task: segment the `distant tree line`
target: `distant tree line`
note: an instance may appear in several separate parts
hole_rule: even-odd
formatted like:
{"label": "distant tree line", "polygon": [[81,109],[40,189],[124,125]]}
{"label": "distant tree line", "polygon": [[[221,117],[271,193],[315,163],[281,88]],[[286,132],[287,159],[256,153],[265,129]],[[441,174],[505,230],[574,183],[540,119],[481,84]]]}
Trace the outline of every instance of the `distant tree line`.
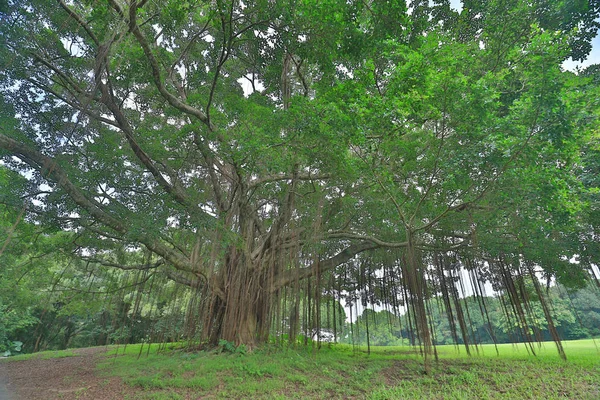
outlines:
{"label": "distant tree line", "polygon": [[[561,286],[552,286],[546,289],[550,301],[553,320],[562,339],[567,340],[590,338],[600,336],[600,296],[597,287],[591,285],[577,290],[569,290]],[[502,296],[478,298],[472,297],[460,299],[461,307],[467,315],[467,341],[472,344],[503,343],[522,342],[527,340],[520,332],[517,320],[511,312],[506,312],[503,302]],[[407,313],[399,316],[387,310],[377,311],[368,308],[354,322],[347,324],[344,330],[345,334],[340,338],[340,342],[364,345],[383,346],[418,344],[410,328],[411,322]],[[433,340],[436,345],[451,344],[465,344],[462,334],[454,335],[451,325],[457,323],[453,315],[449,315],[440,303],[440,298],[431,298],[430,306]],[[529,312],[529,334],[539,340],[548,341],[553,340],[540,304],[533,299]],[[482,302],[486,303],[487,315],[481,312]]]}

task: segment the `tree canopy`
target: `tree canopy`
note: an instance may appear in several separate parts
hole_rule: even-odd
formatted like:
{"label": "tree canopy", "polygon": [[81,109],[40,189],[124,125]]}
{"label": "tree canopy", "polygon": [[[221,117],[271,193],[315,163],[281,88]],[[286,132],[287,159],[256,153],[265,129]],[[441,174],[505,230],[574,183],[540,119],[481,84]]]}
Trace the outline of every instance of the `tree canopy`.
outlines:
{"label": "tree canopy", "polygon": [[429,354],[432,342],[428,313],[430,297],[441,296],[447,309],[458,311],[456,284],[465,273],[506,293],[522,324],[527,324],[526,292],[518,286],[523,277],[553,279],[576,286],[593,277],[593,265],[598,262],[598,208],[597,150],[598,84],[597,70],[576,74],[560,69],[565,58],[585,59],[598,28],[599,4],[581,1],[464,0],[460,13],[447,0],[402,2],[375,1],[175,1],[131,0],[83,1],[9,0],[0,10],[0,147],[6,167],[26,178],[5,183],[3,202],[24,211],[26,221],[70,234],[71,254],[87,262],[113,268],[151,272],[194,289],[202,339],[214,344],[220,339],[251,346],[285,330],[294,338],[301,313],[309,326],[322,318],[319,304],[324,296],[343,297],[351,289],[365,291],[364,299],[408,306],[415,333]]}

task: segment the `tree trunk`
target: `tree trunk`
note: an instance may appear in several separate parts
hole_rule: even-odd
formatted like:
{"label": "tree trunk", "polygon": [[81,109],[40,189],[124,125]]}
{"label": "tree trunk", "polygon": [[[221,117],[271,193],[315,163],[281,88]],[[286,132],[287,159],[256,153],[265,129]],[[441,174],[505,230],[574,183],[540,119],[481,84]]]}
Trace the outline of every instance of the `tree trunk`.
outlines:
{"label": "tree trunk", "polygon": [[205,340],[211,345],[218,345],[220,340],[225,340],[238,346],[242,344],[250,348],[268,339],[270,319],[270,310],[273,297],[267,277],[269,269],[264,270],[251,263],[243,252],[237,249],[230,249],[225,261],[226,267],[218,273],[217,280],[219,290],[213,290],[205,315],[205,320],[203,334]]}

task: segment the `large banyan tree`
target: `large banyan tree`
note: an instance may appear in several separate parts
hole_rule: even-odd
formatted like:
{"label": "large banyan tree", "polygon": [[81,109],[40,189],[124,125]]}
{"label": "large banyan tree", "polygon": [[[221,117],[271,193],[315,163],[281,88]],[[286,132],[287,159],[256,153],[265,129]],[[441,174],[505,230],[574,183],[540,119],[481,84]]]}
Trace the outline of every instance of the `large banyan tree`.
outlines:
{"label": "large banyan tree", "polygon": [[[543,281],[580,283],[592,277],[598,254],[597,144],[598,91],[593,68],[579,75],[560,69],[564,59],[585,59],[597,27],[598,6],[594,1],[464,1],[459,12],[446,1],[247,0],[74,0],[4,0],[0,16],[1,149],[5,166],[27,176],[26,184],[2,189],[20,192],[24,219],[73,232],[74,254],[89,261],[118,268],[148,270],[194,289],[197,330],[206,342],[228,341],[251,346],[265,341],[270,335],[298,334],[300,314],[307,316],[304,325],[321,326],[321,297],[390,304],[408,311],[415,336],[429,354],[433,342],[427,304],[433,296],[443,301],[456,337],[470,343],[465,314],[457,300],[465,277],[471,277],[472,293],[481,294],[487,281],[500,294],[524,339],[531,340],[527,301],[533,297],[544,299]],[[143,254],[138,265],[126,255]],[[545,315],[551,324],[549,306],[543,302]]]}

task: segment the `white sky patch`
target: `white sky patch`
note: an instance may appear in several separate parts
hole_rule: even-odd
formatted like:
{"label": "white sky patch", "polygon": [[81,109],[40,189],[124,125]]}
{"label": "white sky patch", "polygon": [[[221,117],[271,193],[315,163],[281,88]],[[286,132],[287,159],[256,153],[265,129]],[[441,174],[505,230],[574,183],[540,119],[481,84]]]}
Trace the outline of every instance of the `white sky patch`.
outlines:
{"label": "white sky patch", "polygon": [[100,186],[99,184],[97,191],[101,193],[101,195],[99,196],[94,197],[94,200],[103,205],[106,205],[110,203],[110,196],[112,196],[116,191],[114,188],[110,187],[106,184],[101,184]]}
{"label": "white sky patch", "polygon": [[209,215],[216,218],[218,216],[216,210],[212,207],[206,204],[198,204],[199,207],[205,212]]}
{"label": "white sky patch", "polygon": [[348,78],[353,79],[353,73],[345,66],[340,64],[336,66],[336,70],[343,75],[347,76]]}
{"label": "white sky patch", "polygon": [[596,279],[600,279],[600,267],[597,265],[596,264],[592,264],[591,267],[592,272],[594,275]]}
{"label": "white sky patch", "polygon": [[[463,8],[463,5],[461,0],[450,0],[450,7],[456,11],[461,12]],[[406,4],[408,5],[407,9],[407,13],[412,16],[413,8],[409,5],[411,4]],[[429,2],[429,6],[433,6],[433,2],[430,0]]]}
{"label": "white sky patch", "polygon": [[136,101],[137,95],[134,91],[130,91],[127,95],[127,97],[123,100],[123,104],[125,108],[128,108],[134,110],[138,110],[137,103]]}
{"label": "white sky patch", "polygon": [[[459,271],[459,279],[462,280],[462,286],[459,281],[455,285],[461,298],[469,297],[475,295],[474,289],[474,285],[477,285],[477,282],[472,281],[471,277],[468,271],[462,266]],[[481,286],[482,294],[485,296],[495,296],[496,294],[491,283],[487,280],[484,282],[480,282]]]}
{"label": "white sky patch", "polygon": [[62,43],[65,49],[69,52],[71,56],[76,57],[82,57],[85,53],[85,49],[80,44],[79,40],[74,40],[70,38],[61,38],[60,40]]}
{"label": "white sky patch", "polygon": [[591,65],[598,64],[600,63],[600,36],[596,36],[592,42],[592,49],[586,60],[582,61],[575,62],[570,58],[564,62],[563,61],[562,68],[565,70],[575,72],[579,69],[584,69]]}
{"label": "white sky patch", "polygon": [[239,78],[237,81],[241,86],[245,97],[247,97],[254,93],[254,89],[256,87],[256,91],[261,92],[265,89],[265,87],[262,81],[255,79],[254,82],[254,88],[253,87],[252,83],[246,78]]}
{"label": "white sky patch", "polygon": [[181,78],[181,79],[185,81],[187,74],[187,70],[185,66],[181,63],[175,66],[175,70],[179,75]]}
{"label": "white sky patch", "polygon": [[172,216],[167,218],[167,226],[171,227],[172,228],[178,228],[180,225],[178,218]]}
{"label": "white sky patch", "polygon": [[[351,306],[346,302],[344,296],[338,300],[346,313],[346,322],[355,323],[358,317],[362,315],[365,310],[373,310],[376,312],[378,312],[386,310],[394,313],[391,306],[387,307],[380,305],[372,304],[368,303],[366,307],[363,307],[361,300],[359,299]],[[407,309],[403,306],[398,306],[399,314],[398,316],[404,315]],[[343,291],[342,295],[347,295],[347,292]]]}
{"label": "white sky patch", "polygon": [[160,46],[162,44],[163,40],[162,30],[159,24],[153,24],[152,27],[154,30],[156,35],[159,35],[157,36],[156,37],[156,44]]}
{"label": "white sky patch", "polygon": [[462,12],[463,6],[462,1],[460,0],[451,0],[450,3],[451,8],[459,12],[459,13]]}
{"label": "white sky patch", "polygon": [[[276,35],[276,31],[271,27],[270,26],[267,30],[266,35],[261,32],[257,30],[254,30],[254,32],[255,36],[260,38],[267,39],[267,45],[271,48],[275,48],[275,40],[268,40],[268,39],[272,38]],[[264,54],[264,50],[260,53]]]}

